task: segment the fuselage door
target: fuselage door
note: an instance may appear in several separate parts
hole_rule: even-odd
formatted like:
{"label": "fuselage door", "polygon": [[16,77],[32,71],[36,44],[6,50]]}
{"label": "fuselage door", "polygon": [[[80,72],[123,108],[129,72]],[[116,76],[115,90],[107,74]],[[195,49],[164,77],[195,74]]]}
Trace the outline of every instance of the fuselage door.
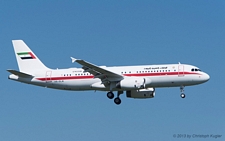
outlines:
{"label": "fuselage door", "polygon": [[184,65],[183,65],[179,63],[178,66],[178,77],[183,77],[184,75]]}
{"label": "fuselage door", "polygon": [[46,71],[45,79],[46,83],[48,83],[52,82],[51,75],[52,75],[52,71]]}

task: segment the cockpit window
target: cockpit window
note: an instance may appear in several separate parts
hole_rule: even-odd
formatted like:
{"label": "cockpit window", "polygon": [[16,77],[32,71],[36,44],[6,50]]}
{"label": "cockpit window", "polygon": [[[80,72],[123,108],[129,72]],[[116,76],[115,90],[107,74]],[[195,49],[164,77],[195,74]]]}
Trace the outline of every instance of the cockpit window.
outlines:
{"label": "cockpit window", "polygon": [[191,71],[201,71],[201,70],[196,68],[192,68]]}

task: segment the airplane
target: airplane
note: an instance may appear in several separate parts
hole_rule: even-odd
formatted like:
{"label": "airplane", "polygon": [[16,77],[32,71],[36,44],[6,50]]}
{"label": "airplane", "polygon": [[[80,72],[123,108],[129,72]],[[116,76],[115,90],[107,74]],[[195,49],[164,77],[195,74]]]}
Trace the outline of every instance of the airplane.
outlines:
{"label": "airplane", "polygon": [[[200,84],[206,82],[211,78],[208,74],[202,71],[196,66],[178,63],[176,64],[149,65],[129,66],[112,66],[114,67],[99,66],[95,65],[84,60],[78,59],[71,57],[72,63],[76,62],[82,66],[82,68],[55,69],[51,69],[45,66],[34,53],[24,42],[23,40],[12,40],[13,45],[19,69],[19,71],[10,69],[6,70],[11,73],[8,77],[9,79],[29,84],[50,88],[58,89],[62,90],[79,91],[91,90],[98,91],[107,91],[107,97],[110,99],[114,99],[114,103],[118,105],[122,103],[121,102],[120,95],[125,91],[127,98],[135,98],[139,99],[154,98],[155,96],[155,88],[170,87],[180,87],[181,95],[180,93],[181,98],[185,98],[184,89],[185,86],[190,86]],[[117,91],[117,96],[114,98],[114,91]]]}

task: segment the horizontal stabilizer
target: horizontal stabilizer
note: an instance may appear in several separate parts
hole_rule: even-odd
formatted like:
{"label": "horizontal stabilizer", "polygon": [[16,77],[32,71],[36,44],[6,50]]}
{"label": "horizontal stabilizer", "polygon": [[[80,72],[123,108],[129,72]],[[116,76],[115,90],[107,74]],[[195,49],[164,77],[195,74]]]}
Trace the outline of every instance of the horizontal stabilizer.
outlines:
{"label": "horizontal stabilizer", "polygon": [[20,77],[34,77],[32,75],[21,72],[14,70],[12,70],[8,69],[7,71],[11,73]]}

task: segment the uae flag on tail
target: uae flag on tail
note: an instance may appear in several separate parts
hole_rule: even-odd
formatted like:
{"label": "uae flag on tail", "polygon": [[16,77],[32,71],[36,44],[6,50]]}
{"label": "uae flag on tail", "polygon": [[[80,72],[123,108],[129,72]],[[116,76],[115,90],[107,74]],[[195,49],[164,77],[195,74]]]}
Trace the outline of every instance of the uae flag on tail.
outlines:
{"label": "uae flag on tail", "polygon": [[21,52],[16,54],[22,59],[35,59],[36,57],[31,53],[33,52]]}

